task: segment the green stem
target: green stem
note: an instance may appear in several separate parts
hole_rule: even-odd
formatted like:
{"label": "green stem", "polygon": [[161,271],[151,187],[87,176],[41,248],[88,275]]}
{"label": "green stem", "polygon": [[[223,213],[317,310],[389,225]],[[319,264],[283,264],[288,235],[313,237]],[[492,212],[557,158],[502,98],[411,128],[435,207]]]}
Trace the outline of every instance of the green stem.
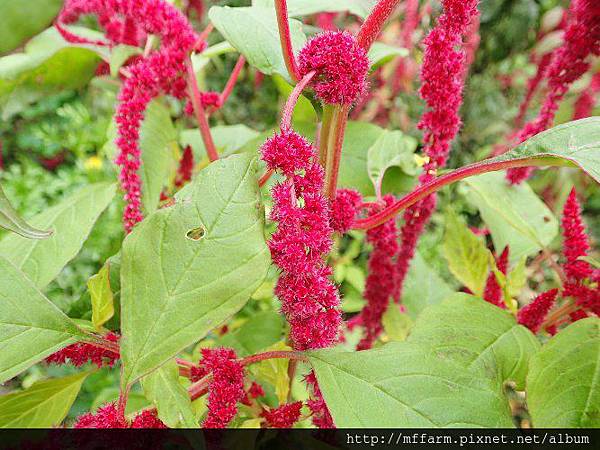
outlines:
{"label": "green stem", "polygon": [[319,160],[320,164],[324,167],[326,166],[327,157],[329,141],[329,136],[334,109],[334,105],[324,105],[320,132],[319,139]]}
{"label": "green stem", "polygon": [[332,200],[336,197],[337,183],[341,158],[342,149],[346,126],[348,120],[349,106],[341,105],[336,105],[334,109],[327,141],[328,143],[325,170],[325,194]]}

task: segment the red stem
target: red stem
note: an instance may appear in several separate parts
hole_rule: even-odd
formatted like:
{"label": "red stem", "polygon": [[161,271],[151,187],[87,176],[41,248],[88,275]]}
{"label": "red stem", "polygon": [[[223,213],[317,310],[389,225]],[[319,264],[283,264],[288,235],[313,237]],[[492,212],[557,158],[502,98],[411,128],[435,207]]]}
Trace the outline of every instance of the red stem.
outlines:
{"label": "red stem", "polygon": [[213,140],[205,111],[202,105],[200,91],[199,91],[195,74],[191,61],[189,59],[186,63],[188,78],[188,87],[190,91],[190,96],[202,139],[205,146],[208,157],[211,162],[220,159]]}
{"label": "red stem", "polygon": [[280,125],[281,131],[288,131],[291,127],[292,113],[293,115],[294,108],[302,92],[311,80],[315,74],[315,71],[311,71],[304,76],[298,83],[294,88],[287,100],[282,116]]}
{"label": "red stem", "polygon": [[293,81],[297,81],[300,79],[299,72],[292,46],[288,17],[287,6],[286,0],[276,0],[274,1],[277,18],[280,40],[283,56],[289,75]]}
{"label": "red stem", "polygon": [[260,178],[258,183],[260,188],[261,187],[264,186],[274,173],[274,171],[275,170],[271,169],[267,171],[260,177]]}
{"label": "red stem", "polygon": [[343,144],[350,106],[346,105],[342,105],[338,110],[333,113],[338,115],[333,121],[333,129],[329,132],[334,134],[329,138],[333,140],[333,148],[328,150],[333,153],[327,157],[329,161],[328,161],[326,169],[327,178],[326,181],[326,192],[330,200],[335,199],[337,190],[337,184]]}
{"label": "red stem", "polygon": [[235,85],[238,79],[240,73],[246,61],[244,56],[240,55],[236,64],[227,82],[223,91],[220,96],[220,104],[222,105],[225,103],[232,92]]}
{"label": "red stem", "polygon": [[504,161],[488,162],[484,161],[472,164],[458,169],[446,174],[420,186],[390,206],[378,213],[368,218],[356,220],[352,229],[360,229],[367,230],[373,228],[382,224],[393,217],[397,214],[445,186],[468,177],[489,172],[497,171],[517,167],[526,167],[546,164],[535,164],[535,160],[540,159],[547,155],[540,155],[536,158],[526,157],[519,159]]}
{"label": "red stem", "polygon": [[205,29],[200,33],[196,42],[194,45],[194,49],[202,49],[204,48],[204,44],[209,34],[213,31],[214,27],[212,23],[209,23]]}
{"label": "red stem", "polygon": [[358,34],[357,39],[359,45],[368,51],[375,40],[378,36],[387,20],[400,2],[400,0],[380,0],[375,6],[361,27]]}

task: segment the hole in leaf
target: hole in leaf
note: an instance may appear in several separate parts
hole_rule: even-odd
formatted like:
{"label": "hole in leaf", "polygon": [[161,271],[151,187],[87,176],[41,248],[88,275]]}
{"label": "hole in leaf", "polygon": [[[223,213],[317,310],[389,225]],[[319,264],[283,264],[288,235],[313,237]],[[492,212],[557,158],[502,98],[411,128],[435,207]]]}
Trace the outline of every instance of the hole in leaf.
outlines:
{"label": "hole in leaf", "polygon": [[199,227],[194,228],[187,231],[186,236],[189,239],[194,241],[198,241],[202,239],[205,236],[206,232],[205,228],[203,226],[199,226]]}

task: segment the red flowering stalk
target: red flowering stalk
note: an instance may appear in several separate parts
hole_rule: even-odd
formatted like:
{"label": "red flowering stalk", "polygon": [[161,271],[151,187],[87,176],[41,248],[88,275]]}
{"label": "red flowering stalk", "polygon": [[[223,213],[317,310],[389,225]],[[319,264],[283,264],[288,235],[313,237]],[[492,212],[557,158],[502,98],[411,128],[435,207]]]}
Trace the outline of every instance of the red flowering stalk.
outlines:
{"label": "red flowering stalk", "polygon": [[184,150],[182,157],[180,161],[177,173],[174,184],[176,188],[179,188],[191,180],[194,166],[194,158],[191,146],[188,145]]}
{"label": "red flowering stalk", "polygon": [[145,410],[136,415],[131,424],[130,428],[137,429],[163,429],[168,428],[157,416],[156,410]]}
{"label": "red flowering stalk", "polygon": [[[419,24],[419,0],[408,0],[405,2],[404,20],[401,29],[400,42],[403,47],[410,51],[413,47],[413,35]],[[398,95],[406,81],[410,77],[411,67],[415,63],[407,56],[406,58],[400,58],[393,73],[392,84],[392,96],[394,97]]]}
{"label": "red flowering stalk", "polygon": [[358,100],[366,90],[367,85],[366,78],[370,64],[365,50],[359,46],[356,38],[346,31],[338,31],[334,32],[325,32],[317,35],[308,41],[299,53],[298,60],[300,77],[304,77],[308,73],[312,71],[317,72],[311,83],[317,97],[326,104],[350,105]]}
{"label": "red flowering stalk", "polygon": [[351,227],[362,205],[362,196],[357,191],[349,189],[339,189],[336,194],[336,197],[332,203],[331,208],[331,226],[333,230],[341,234],[345,234]]}
{"label": "red flowering stalk", "polygon": [[260,415],[265,418],[268,428],[292,428],[295,423],[299,420],[302,406],[302,401],[285,404],[273,409],[264,409]]}
{"label": "red flowering stalk", "polygon": [[[77,367],[79,367],[89,362],[95,364],[98,368],[103,367],[113,367],[115,363],[120,357],[119,353],[111,350],[106,349],[97,345],[86,343],[75,343],[64,348],[46,358],[46,362],[50,364],[64,364],[69,363]],[[108,341],[117,343],[119,339],[118,335],[112,332],[108,332],[103,338]]]}
{"label": "red flowering stalk", "polygon": [[394,11],[401,0],[380,0],[373,8],[371,12],[362,25],[358,34],[357,39],[359,45],[368,51],[374,41],[375,41],[382,29],[384,24]]}
{"label": "red flowering stalk", "polygon": [[[477,16],[478,0],[443,0],[444,13],[439,17],[437,25],[425,39],[425,53],[421,73],[422,85],[420,89],[421,96],[426,102],[428,109],[421,118],[418,127],[424,131],[424,151],[429,159],[420,178],[420,185],[425,184],[435,178],[436,169],[444,166],[449,154],[450,144],[460,129],[461,123],[459,111],[462,101],[462,94],[464,83],[463,75],[466,70],[466,57],[462,45],[463,38],[473,18]],[[395,297],[398,302],[401,297],[402,286],[415,251],[417,242],[436,205],[436,196],[433,194],[405,210],[401,246],[397,257],[398,287]]]}
{"label": "red flowering stalk", "polygon": [[[546,72],[548,88],[548,92],[537,117],[532,121],[526,124],[517,136],[517,141],[520,143],[548,128],[552,124],[556,112],[570,85],[588,71],[591,64],[585,60],[591,55],[600,55],[600,3],[596,0],[573,0],[570,9],[570,15],[566,27],[563,45],[553,52],[552,60]],[[508,170],[507,177],[512,184],[517,184],[527,179],[535,168],[527,167]]]}
{"label": "red flowering stalk", "polygon": [[[357,346],[357,350],[365,350],[371,348],[373,343],[382,332],[382,326],[381,319],[387,308],[390,300],[397,290],[397,279],[395,257],[398,251],[397,230],[395,218],[367,231],[367,240],[373,247],[368,263],[368,275],[366,282],[364,297],[368,302],[361,312],[362,322],[365,329],[365,335]],[[387,207],[394,202],[393,196],[387,195],[383,199]],[[382,205],[378,204],[370,207],[370,213],[375,213],[382,209]]]}
{"label": "red flowering stalk", "polygon": [[241,401],[242,404],[249,406],[252,404],[252,399],[256,399],[256,398],[265,396],[265,392],[261,385],[254,381],[253,380],[250,387]]}
{"label": "red flowering stalk", "polygon": [[519,310],[517,317],[518,323],[525,326],[535,333],[539,330],[546,316],[554,304],[558,293],[558,289],[553,289],[539,295],[529,304]]}
{"label": "red flowering stalk", "polygon": [[564,264],[564,271],[570,281],[581,281],[592,276],[592,268],[588,263],[579,259],[580,257],[587,256],[590,247],[584,225],[581,216],[581,208],[577,199],[575,188],[573,188],[570,193],[564,206],[561,220],[563,232],[563,252],[566,260]]}
{"label": "red flowering stalk", "polygon": [[274,4],[276,12],[281,47],[285,64],[291,79],[294,81],[298,81],[301,77],[299,73],[295,56],[293,50],[291,39],[291,34],[290,32],[286,0],[274,0]]}
{"label": "red flowering stalk", "polygon": [[336,428],[332,417],[321,393],[314,371],[312,371],[306,375],[305,380],[312,394],[310,399],[305,402],[312,412],[312,421],[315,426],[319,428]]}
{"label": "red flowering stalk", "polygon": [[209,349],[202,349],[202,358],[198,367],[192,369],[192,381],[196,381],[209,374],[213,374],[208,386],[208,414],[203,423],[203,428],[226,428],[237,413],[237,403],[244,399],[245,394],[244,387],[244,368],[236,359],[236,353],[231,349],[225,348]]}
{"label": "red flowering stalk", "polygon": [[[501,308],[505,309],[506,307],[503,294],[502,289],[497,280],[495,273],[491,271],[486,282],[483,298],[488,302],[493,304]],[[502,274],[506,275],[508,269],[509,247],[506,246],[498,259],[496,259],[496,264],[498,269]]]}
{"label": "red flowering stalk", "polygon": [[325,31],[333,31],[337,30],[337,26],[335,24],[335,19],[339,14],[335,12],[325,12],[317,14],[316,19],[316,25],[320,28]]}
{"label": "red flowering stalk", "polygon": [[600,93],[600,71],[593,76],[589,85],[580,95],[574,105],[574,109],[573,120],[585,118],[591,116],[596,103],[596,96],[599,91]]}
{"label": "red flowering stalk", "polygon": [[155,410],[145,410],[136,415],[130,425],[123,414],[119,412],[116,403],[108,403],[98,409],[95,414],[90,413],[86,413],[78,417],[73,428],[111,429],[112,428],[167,428],[165,424],[157,417]]}
{"label": "red flowering stalk", "polygon": [[548,67],[552,59],[552,51],[542,56],[538,63],[536,72],[527,82],[525,96],[519,107],[519,111],[515,120],[515,127],[521,127],[530,104],[538,88],[544,79]]}
{"label": "red flowering stalk", "polygon": [[563,287],[563,296],[574,298],[576,305],[591,311],[596,315],[600,315],[600,286],[596,285],[595,287],[587,285],[581,282],[568,281]]}

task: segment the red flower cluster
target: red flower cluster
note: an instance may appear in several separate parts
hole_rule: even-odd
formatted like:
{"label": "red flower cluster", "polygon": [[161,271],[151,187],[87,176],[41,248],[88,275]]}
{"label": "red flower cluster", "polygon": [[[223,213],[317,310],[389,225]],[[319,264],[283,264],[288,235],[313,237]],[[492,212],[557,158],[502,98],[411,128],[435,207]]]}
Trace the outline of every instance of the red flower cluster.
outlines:
{"label": "red flower cluster", "polygon": [[345,31],[321,33],[309,40],[301,50],[298,57],[300,75],[303,76],[312,71],[316,71],[316,75],[312,78],[311,84],[318,98],[328,104],[342,104],[349,105],[357,101],[366,90],[367,85],[366,78],[370,64],[365,50],[359,46],[354,36]]}
{"label": "red flower cluster", "polygon": [[221,97],[220,93],[212,91],[201,92],[201,102],[203,107],[206,108],[211,107],[218,108],[222,106]]}
{"label": "red flower cluster", "polygon": [[312,412],[312,421],[315,426],[319,428],[336,428],[332,417],[321,393],[314,371],[312,371],[306,375],[305,380],[312,394],[311,398],[305,402]]}
{"label": "red flower cluster", "polygon": [[157,417],[155,410],[145,410],[136,415],[131,424],[127,422],[124,416],[119,412],[115,403],[108,403],[98,409],[95,414],[87,413],[79,417],[74,425],[74,428],[94,428],[99,429],[122,428],[167,428],[165,424]]}
{"label": "red flower cluster", "polygon": [[[486,301],[499,307],[505,309],[506,307],[502,290],[497,280],[495,273],[491,271],[486,282],[483,297]],[[496,264],[498,269],[502,274],[506,275],[508,270],[509,248],[510,247],[506,246],[498,259],[496,257]]]}
{"label": "red flower cluster", "polygon": [[599,91],[600,93],[600,72],[594,75],[589,85],[580,95],[574,105],[574,110],[573,119],[575,120],[585,118],[591,116],[596,103],[596,96]]}
{"label": "red flower cluster", "polygon": [[242,404],[249,406],[253,403],[251,400],[256,398],[265,396],[265,392],[261,385],[254,381],[253,380],[250,387],[245,394],[244,398],[241,401]]}
{"label": "red flower cluster", "polygon": [[[560,102],[568,91],[570,85],[588,71],[591,64],[585,60],[591,55],[600,55],[600,3],[596,0],[572,0],[570,11],[570,15],[566,26],[563,45],[553,52],[552,60],[546,71],[548,91],[538,116],[532,121],[526,124],[516,137],[519,143],[524,141],[548,128],[552,123]],[[526,180],[532,172],[534,168],[515,168],[508,171],[507,177],[511,183],[516,184]]]}
{"label": "red flower cluster", "polygon": [[[462,47],[463,39],[472,21],[477,15],[477,0],[443,0],[444,13],[439,17],[437,25],[424,40],[425,52],[421,72],[422,85],[419,92],[429,108],[423,115],[418,125],[424,132],[424,152],[430,158],[419,181],[423,184],[434,178],[436,169],[445,165],[450,149],[450,144],[460,129],[461,123],[459,112],[462,101],[466,63],[465,51]],[[398,291],[395,296],[398,300],[401,296],[402,286],[415,251],[416,243],[437,204],[435,195],[431,195],[406,210],[404,214],[404,225],[402,229],[402,241],[397,260],[398,282]]]}
{"label": "red flower cluster", "polygon": [[553,289],[539,295],[529,304],[519,310],[517,318],[519,324],[523,325],[530,329],[534,333],[538,331],[551,308],[554,304],[558,293],[558,289]]}
{"label": "red flower cluster", "polygon": [[134,24],[137,30],[160,37],[161,47],[147,57],[141,59],[129,67],[130,77],[126,79],[119,95],[119,104],[116,117],[118,136],[116,143],[121,151],[115,160],[122,168],[119,176],[125,195],[126,207],[124,213],[124,226],[128,232],[143,218],[141,208],[141,180],[138,173],[140,165],[139,131],[147,105],[155,98],[164,93],[180,99],[186,97],[185,60],[197,41],[197,35],[183,14],[174,6],[163,0],[120,0],[92,1],[82,9],[80,0],[68,0],[61,15],[65,21],[73,22],[83,13],[94,13],[100,18],[106,17]]}
{"label": "red flower cluster", "polygon": [[302,401],[285,404],[273,409],[264,409],[260,416],[265,418],[268,427],[273,428],[292,428],[295,423],[299,420],[302,406]]}
{"label": "red flower cluster", "polygon": [[208,395],[208,414],[203,423],[203,428],[226,428],[237,413],[237,403],[245,399],[244,382],[244,368],[237,360],[236,354],[232,349],[224,348],[208,349],[202,349],[202,358],[198,368],[192,368],[192,381],[198,380],[212,372],[212,379],[209,384]]}
{"label": "red flower cluster", "polygon": [[[390,300],[395,294],[397,290],[397,281],[396,266],[394,257],[398,251],[397,229],[395,217],[379,226],[371,229],[367,232],[367,241],[373,245],[373,249],[370,255],[368,263],[368,275],[365,288],[364,297],[368,302],[361,312],[362,322],[365,329],[365,335],[357,346],[357,350],[365,350],[371,348],[373,343],[381,333],[382,329],[381,319],[387,308]],[[385,205],[376,205],[370,208],[370,213],[375,214],[385,207],[394,203],[394,196],[388,195],[383,198]]]}
{"label": "red flower cluster", "polygon": [[[79,367],[89,362],[93,363],[99,368],[104,366],[113,367],[115,363],[120,357],[119,353],[114,352],[89,343],[75,343],[64,348],[46,358],[46,363],[63,364],[68,362],[74,366]],[[108,332],[103,338],[108,341],[117,343],[119,339],[118,335],[112,332]]]}
{"label": "red flower cluster", "polygon": [[359,212],[362,205],[362,196],[357,191],[349,189],[339,189],[336,193],[336,198],[332,201],[331,210],[331,226],[333,230],[341,234],[345,234],[351,228],[355,218]]}
{"label": "red flower cluster", "polygon": [[194,158],[192,148],[188,145],[184,150],[182,157],[180,161],[178,169],[176,178],[174,183],[176,188],[179,188],[191,180],[194,166]]}
{"label": "red flower cluster", "polygon": [[274,136],[266,141],[261,148],[262,157],[270,170],[279,170],[286,176],[286,180],[272,188],[273,208],[270,218],[279,224],[269,243],[273,261],[282,271],[275,290],[282,304],[282,309],[291,327],[290,335],[294,348],[300,350],[328,347],[336,340],[341,320],[337,287],[330,281],[331,268],[326,265],[324,257],[332,247],[329,203],[321,192],[324,180],[323,168],[318,164],[316,149],[300,135],[288,130]]}

